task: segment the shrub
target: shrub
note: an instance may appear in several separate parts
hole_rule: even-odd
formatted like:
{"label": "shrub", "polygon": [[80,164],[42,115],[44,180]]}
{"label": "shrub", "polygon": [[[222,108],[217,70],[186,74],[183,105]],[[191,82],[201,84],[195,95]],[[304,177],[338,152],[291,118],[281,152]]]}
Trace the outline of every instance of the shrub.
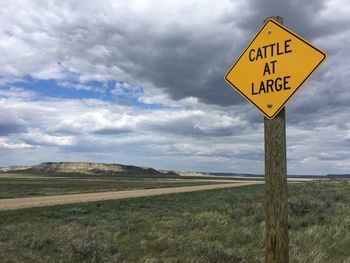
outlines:
{"label": "shrub", "polygon": [[0,231],[0,242],[5,242],[9,240],[9,236],[8,232],[2,231]]}
{"label": "shrub", "polygon": [[264,211],[264,209],[262,203],[251,200],[247,200],[249,201],[241,202],[234,202],[228,212],[230,217],[231,218],[238,221],[242,220],[245,217],[254,216],[255,220],[259,223],[263,221],[265,216]]}
{"label": "shrub", "polygon": [[312,203],[308,200],[304,198],[297,198],[299,199],[290,200],[288,204],[289,206],[289,210],[291,214],[292,215],[301,216],[305,215],[310,212],[311,212],[312,209],[315,208],[316,204]]}
{"label": "shrub", "polygon": [[238,249],[225,249],[222,245],[221,243],[217,242],[213,243],[198,243],[194,245],[192,249],[195,255],[199,258],[200,262],[211,263],[215,262],[216,263],[224,262],[243,263],[247,262],[246,258],[242,255]]}
{"label": "shrub", "polygon": [[73,238],[70,242],[70,246],[75,256],[76,256],[80,259],[84,260],[88,260],[91,262],[96,262],[100,260],[101,256],[101,252],[96,240],[96,239],[90,236],[82,236],[84,237],[79,237]]}
{"label": "shrub", "polygon": [[72,252],[73,252],[73,258],[79,261],[88,262],[119,262],[121,255],[118,249],[114,244],[110,245],[103,242],[99,240],[97,236],[91,235],[88,231],[82,236],[75,237],[71,239],[69,244]]}
{"label": "shrub", "polygon": [[44,238],[31,237],[29,238],[24,239],[23,244],[24,247],[26,248],[38,250],[42,250],[44,247],[49,245],[53,243],[52,239]]}

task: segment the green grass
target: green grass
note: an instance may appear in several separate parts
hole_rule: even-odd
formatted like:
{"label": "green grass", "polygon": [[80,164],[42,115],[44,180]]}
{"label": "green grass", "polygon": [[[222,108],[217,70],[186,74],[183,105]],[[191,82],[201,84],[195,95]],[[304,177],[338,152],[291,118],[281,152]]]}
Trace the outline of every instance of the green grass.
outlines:
{"label": "green grass", "polygon": [[92,192],[113,191],[140,189],[160,188],[169,187],[186,186],[210,184],[214,184],[218,182],[197,182],[194,180],[187,178],[160,178],[115,177],[107,177],[83,175],[72,175],[74,176],[63,175],[47,176],[31,174],[0,174],[0,198],[26,197],[31,196],[41,196],[65,194],[84,193]]}
{"label": "green grass", "polygon": [[[251,263],[264,261],[264,185],[255,185],[236,188],[159,196],[125,200],[101,202],[0,212],[0,262],[244,262]],[[290,262],[350,262],[350,183],[346,181],[324,181],[289,185]]]}

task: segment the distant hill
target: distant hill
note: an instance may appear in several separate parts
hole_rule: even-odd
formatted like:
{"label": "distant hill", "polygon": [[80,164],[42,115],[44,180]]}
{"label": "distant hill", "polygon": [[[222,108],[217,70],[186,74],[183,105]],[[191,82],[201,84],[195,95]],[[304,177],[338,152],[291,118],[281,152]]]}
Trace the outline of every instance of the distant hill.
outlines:
{"label": "distant hill", "polygon": [[264,177],[264,175],[260,174],[253,174],[237,173],[208,173],[209,175],[220,176],[232,176],[249,177]]}
{"label": "distant hill", "polygon": [[330,174],[326,175],[326,178],[337,179],[350,179],[350,174]]}
{"label": "distant hill", "polygon": [[[225,176],[226,177],[243,177],[252,178],[250,177],[257,178],[263,178],[266,176],[263,174],[256,174],[238,173],[201,173],[204,175],[220,176],[221,177]],[[319,175],[295,175],[287,174],[288,178],[295,178],[316,179],[320,179],[325,178],[325,176]]]}
{"label": "distant hill", "polygon": [[30,166],[10,166],[6,167],[0,167],[0,172],[6,172],[21,171],[26,170],[30,168]]}
{"label": "distant hill", "polygon": [[173,172],[161,172],[155,169],[146,167],[141,167],[129,165],[115,164],[98,163],[90,162],[45,162],[37,165],[29,166],[19,166],[1,167],[0,172],[24,172],[28,173],[63,174],[75,173],[76,174],[83,174],[96,175],[111,176],[115,175],[122,176],[177,176],[177,174]]}

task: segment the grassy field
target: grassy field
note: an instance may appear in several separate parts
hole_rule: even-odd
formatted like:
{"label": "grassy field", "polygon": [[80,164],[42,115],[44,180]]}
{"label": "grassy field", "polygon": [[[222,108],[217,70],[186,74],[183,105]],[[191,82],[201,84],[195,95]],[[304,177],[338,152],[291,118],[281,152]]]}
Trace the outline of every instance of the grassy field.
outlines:
{"label": "grassy field", "polygon": [[[248,262],[264,262],[264,207],[264,185],[255,185],[236,188],[142,198],[126,200],[89,203],[83,204],[0,212],[0,262]],[[350,262],[350,181],[323,181],[289,185],[290,262],[324,262],[331,263]]]}
{"label": "grassy field", "polygon": [[189,186],[196,185],[213,184],[218,183],[214,181],[208,182],[199,181],[189,178],[171,178],[163,177],[154,178],[144,177],[119,177],[115,176],[111,177],[106,177],[86,175],[61,175],[49,176],[30,174],[0,174],[0,198],[26,197],[31,196],[40,196],[66,194],[96,192],[141,189],[162,188],[166,187]]}

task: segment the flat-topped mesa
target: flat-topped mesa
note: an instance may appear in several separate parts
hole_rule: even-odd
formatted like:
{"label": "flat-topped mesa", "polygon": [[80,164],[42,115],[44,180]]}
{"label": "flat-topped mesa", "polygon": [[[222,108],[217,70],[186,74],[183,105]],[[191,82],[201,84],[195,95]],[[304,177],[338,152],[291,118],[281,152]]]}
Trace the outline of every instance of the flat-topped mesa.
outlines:
{"label": "flat-topped mesa", "polygon": [[160,172],[152,168],[145,168],[134,166],[129,165],[113,164],[102,163],[84,162],[45,162],[37,165],[32,166],[31,169],[33,172],[60,173],[73,173],[96,174],[141,174],[139,175],[145,174],[149,175],[150,174],[160,174]]}
{"label": "flat-topped mesa", "polygon": [[121,165],[113,164],[91,163],[93,162],[45,162],[37,165],[32,166],[32,170],[37,171],[58,172],[81,172],[99,170],[106,171],[106,170],[119,172],[124,170]]}

